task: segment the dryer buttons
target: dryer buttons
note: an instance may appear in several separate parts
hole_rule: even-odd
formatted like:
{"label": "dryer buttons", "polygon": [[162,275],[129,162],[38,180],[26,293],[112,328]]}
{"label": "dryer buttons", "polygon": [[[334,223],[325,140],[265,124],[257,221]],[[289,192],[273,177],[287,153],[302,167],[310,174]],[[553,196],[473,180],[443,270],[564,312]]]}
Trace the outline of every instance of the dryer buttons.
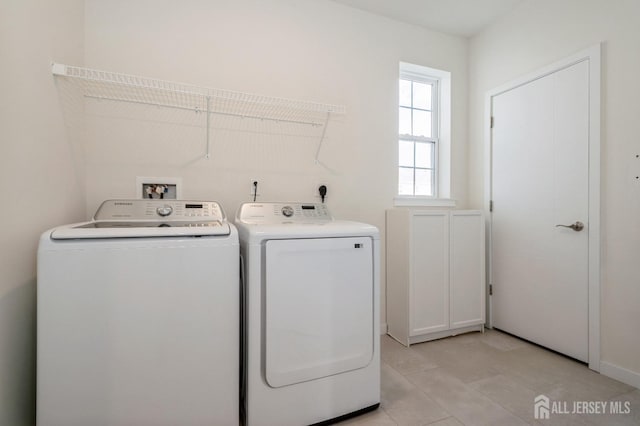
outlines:
{"label": "dryer buttons", "polygon": [[282,214],[286,217],[290,217],[293,216],[294,212],[293,208],[290,206],[283,206],[281,210]]}

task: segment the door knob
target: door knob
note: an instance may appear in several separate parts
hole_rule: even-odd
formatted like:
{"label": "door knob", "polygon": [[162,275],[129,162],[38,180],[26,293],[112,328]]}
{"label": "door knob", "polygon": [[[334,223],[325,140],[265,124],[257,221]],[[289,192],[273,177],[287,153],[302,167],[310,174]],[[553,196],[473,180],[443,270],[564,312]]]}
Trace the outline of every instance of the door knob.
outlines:
{"label": "door knob", "polygon": [[582,222],[578,221],[577,220],[574,224],[568,225],[563,225],[559,224],[555,226],[558,227],[564,227],[569,228],[577,232],[578,232],[584,229],[584,225]]}

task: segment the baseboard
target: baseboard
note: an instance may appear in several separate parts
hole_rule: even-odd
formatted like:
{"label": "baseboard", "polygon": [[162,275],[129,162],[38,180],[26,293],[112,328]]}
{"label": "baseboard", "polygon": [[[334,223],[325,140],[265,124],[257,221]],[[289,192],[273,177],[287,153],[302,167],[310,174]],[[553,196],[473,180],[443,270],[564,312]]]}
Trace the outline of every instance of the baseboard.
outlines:
{"label": "baseboard", "polygon": [[386,335],[388,331],[388,327],[387,323],[381,323],[380,326],[380,335]]}
{"label": "baseboard", "polygon": [[604,361],[600,361],[600,373],[608,377],[612,378],[629,385],[640,389],[640,373],[632,371],[616,365]]}

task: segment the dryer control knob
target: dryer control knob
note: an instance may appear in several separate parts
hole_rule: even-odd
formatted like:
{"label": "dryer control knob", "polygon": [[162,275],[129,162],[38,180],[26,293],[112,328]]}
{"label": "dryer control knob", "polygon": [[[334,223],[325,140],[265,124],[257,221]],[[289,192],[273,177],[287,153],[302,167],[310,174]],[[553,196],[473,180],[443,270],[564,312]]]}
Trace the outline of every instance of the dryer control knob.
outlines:
{"label": "dryer control knob", "polygon": [[294,212],[293,208],[290,206],[284,206],[281,211],[282,211],[282,213],[285,217],[289,217],[293,216]]}
{"label": "dryer control knob", "polygon": [[156,211],[158,215],[162,216],[163,217],[169,216],[173,211],[173,209],[172,207],[168,205],[164,205],[164,206],[157,207]]}

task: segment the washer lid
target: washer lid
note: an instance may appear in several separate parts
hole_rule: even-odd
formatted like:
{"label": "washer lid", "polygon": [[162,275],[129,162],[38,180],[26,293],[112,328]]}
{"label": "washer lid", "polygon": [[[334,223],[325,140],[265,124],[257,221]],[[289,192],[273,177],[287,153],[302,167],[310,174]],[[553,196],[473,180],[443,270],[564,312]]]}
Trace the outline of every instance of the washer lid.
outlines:
{"label": "washer lid", "polygon": [[147,238],[191,236],[225,236],[230,235],[230,225],[225,222],[214,221],[206,222],[190,222],[186,223],[176,222],[146,222],[142,221],[136,222],[124,222],[93,221],[60,227],[52,231],[51,238],[55,240],[84,239],[125,238]]}
{"label": "washer lid", "polygon": [[89,222],[61,227],[54,230],[51,234],[51,239],[78,239],[144,237],[199,236],[222,236],[230,234],[230,227],[226,220],[224,212],[218,203],[214,201],[152,200],[108,200],[103,202],[94,216],[94,220]]}

